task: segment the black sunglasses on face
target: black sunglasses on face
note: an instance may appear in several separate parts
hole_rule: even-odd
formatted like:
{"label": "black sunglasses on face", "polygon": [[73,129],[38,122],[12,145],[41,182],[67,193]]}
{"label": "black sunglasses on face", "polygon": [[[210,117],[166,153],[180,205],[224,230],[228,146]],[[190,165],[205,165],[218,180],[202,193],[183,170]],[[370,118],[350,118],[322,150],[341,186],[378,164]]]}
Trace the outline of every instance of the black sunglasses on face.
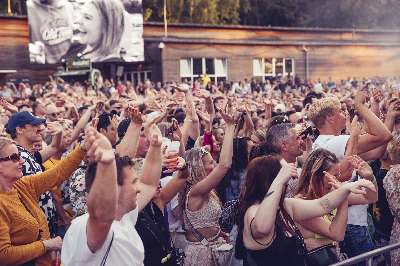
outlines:
{"label": "black sunglasses on face", "polygon": [[10,156],[0,158],[0,162],[4,161],[8,161],[19,162],[21,158],[19,153],[13,153],[15,154],[11,154]]}

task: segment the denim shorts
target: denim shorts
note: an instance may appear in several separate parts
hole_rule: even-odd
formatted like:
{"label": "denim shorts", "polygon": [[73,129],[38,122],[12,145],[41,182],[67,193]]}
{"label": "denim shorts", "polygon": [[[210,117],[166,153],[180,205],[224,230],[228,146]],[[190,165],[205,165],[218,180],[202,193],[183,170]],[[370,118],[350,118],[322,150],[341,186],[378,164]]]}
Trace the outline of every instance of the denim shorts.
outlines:
{"label": "denim shorts", "polygon": [[[372,250],[376,247],[375,246],[367,226],[363,226],[355,225],[348,224],[346,228],[345,238],[340,244],[341,252],[346,253],[349,258],[359,255]],[[364,262],[356,264],[354,265],[361,266],[367,265]]]}

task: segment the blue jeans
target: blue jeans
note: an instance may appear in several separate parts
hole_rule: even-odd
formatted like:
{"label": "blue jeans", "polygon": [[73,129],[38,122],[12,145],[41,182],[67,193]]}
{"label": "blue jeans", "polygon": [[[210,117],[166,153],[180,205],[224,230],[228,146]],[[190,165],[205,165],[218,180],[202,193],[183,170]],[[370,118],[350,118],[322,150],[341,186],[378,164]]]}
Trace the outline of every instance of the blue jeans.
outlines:
{"label": "blue jeans", "polygon": [[[362,226],[347,224],[346,231],[344,241],[340,242],[341,252],[346,253],[349,258],[359,255],[372,250],[375,248],[372,238],[370,234],[367,226]],[[362,263],[354,264],[357,266],[364,266],[366,265],[363,261]]]}

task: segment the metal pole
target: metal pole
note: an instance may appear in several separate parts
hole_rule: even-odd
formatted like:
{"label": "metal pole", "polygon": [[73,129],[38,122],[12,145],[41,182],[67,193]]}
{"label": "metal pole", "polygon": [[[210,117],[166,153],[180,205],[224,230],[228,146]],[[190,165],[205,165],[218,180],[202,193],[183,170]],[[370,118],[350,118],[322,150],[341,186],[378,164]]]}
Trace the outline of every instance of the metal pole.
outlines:
{"label": "metal pole", "polygon": [[11,15],[11,0],[8,0],[8,15]]}
{"label": "metal pole", "polygon": [[164,17],[163,15],[164,21],[164,36],[165,38],[168,37],[167,20],[167,0],[164,0],[164,8],[163,12],[164,14],[163,13]]}

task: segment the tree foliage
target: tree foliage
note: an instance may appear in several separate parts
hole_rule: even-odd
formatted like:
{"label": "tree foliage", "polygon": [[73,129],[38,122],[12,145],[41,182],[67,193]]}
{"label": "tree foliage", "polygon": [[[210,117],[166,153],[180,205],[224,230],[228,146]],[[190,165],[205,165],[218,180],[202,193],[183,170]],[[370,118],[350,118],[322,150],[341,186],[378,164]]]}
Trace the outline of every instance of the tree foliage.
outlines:
{"label": "tree foliage", "polygon": [[[227,25],[232,24],[274,26],[321,27],[350,28],[397,28],[400,24],[400,0],[394,0],[282,0],[167,0],[167,13],[169,22],[198,23],[220,24]],[[163,21],[163,0],[143,0],[145,19],[152,21]],[[152,14],[147,17],[146,14]]]}

